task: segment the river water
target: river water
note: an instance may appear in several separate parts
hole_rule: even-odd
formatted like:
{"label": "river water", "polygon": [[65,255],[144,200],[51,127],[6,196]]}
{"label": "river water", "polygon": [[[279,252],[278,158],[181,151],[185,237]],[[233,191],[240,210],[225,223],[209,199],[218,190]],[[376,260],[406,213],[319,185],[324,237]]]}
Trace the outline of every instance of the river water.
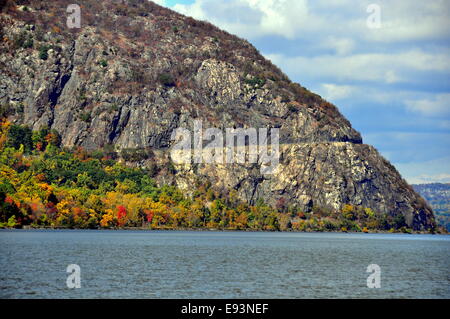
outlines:
{"label": "river water", "polygon": [[[450,298],[450,236],[438,235],[314,233],[181,231],[118,231],[96,230],[0,230],[0,298]],[[81,288],[69,289],[66,282],[69,275],[66,268],[71,264],[79,265]],[[371,263],[380,266],[380,288],[367,288],[367,278],[373,273],[365,272]]]}

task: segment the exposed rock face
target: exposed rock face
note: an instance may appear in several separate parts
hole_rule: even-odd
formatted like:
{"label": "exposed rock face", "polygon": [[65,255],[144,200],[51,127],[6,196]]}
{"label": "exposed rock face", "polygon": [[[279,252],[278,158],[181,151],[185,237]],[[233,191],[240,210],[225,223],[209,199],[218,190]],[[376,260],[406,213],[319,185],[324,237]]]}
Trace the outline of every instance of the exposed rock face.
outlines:
{"label": "exposed rock face", "polygon": [[[0,102],[16,110],[10,116],[12,121],[28,124],[36,130],[45,125],[60,131],[63,145],[96,149],[111,144],[117,149],[152,149],[158,163],[167,160],[171,133],[178,127],[192,128],[194,120],[201,119],[204,128],[213,127],[222,129],[235,127],[280,128],[281,163],[273,175],[262,175],[257,164],[234,165],[180,165],[173,176],[161,175],[155,177],[162,182],[172,182],[188,191],[194,181],[208,180],[218,188],[235,189],[241,198],[251,202],[261,197],[272,204],[281,198],[306,210],[318,205],[337,209],[347,203],[371,208],[376,211],[404,215],[408,224],[416,230],[434,227],[433,212],[400,176],[397,171],[370,146],[362,144],[361,136],[334,106],[290,80],[246,42],[203,22],[199,22],[145,1],[84,1],[82,29],[69,30],[65,24],[65,8],[71,1],[17,1],[17,5],[25,4],[29,8],[26,12],[19,10],[12,2],[4,7],[0,20],[0,67]],[[54,19],[55,11],[64,18]],[[26,39],[32,39],[32,46],[26,44]]]}

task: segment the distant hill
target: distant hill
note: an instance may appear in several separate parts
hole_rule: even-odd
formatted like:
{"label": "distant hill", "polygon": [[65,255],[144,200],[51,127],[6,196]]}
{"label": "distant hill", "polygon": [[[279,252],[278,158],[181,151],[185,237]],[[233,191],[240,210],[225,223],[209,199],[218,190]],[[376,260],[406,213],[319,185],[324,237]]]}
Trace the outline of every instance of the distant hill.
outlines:
{"label": "distant hill", "polygon": [[433,183],[431,184],[420,184],[412,185],[415,190],[424,197],[427,201],[432,207],[435,213],[438,225],[446,227],[446,229],[450,231],[450,183]]}

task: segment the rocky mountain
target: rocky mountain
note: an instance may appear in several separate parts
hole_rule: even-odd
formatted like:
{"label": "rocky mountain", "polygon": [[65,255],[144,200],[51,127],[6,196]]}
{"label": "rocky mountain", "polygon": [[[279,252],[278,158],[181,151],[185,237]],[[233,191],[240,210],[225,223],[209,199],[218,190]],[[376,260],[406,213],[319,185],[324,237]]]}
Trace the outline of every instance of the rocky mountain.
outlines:
{"label": "rocky mountain", "polygon": [[[315,207],[338,209],[345,204],[367,207],[377,212],[404,216],[409,227],[418,230],[434,228],[435,222],[431,208],[401,177],[394,167],[371,146],[363,144],[361,136],[339,112],[336,107],[298,84],[293,82],[249,43],[211,25],[179,14],[148,1],[128,0],[83,1],[81,7],[81,28],[67,28],[67,7],[74,1],[1,0],[0,35],[0,100],[3,112],[13,123],[26,124],[35,129],[47,126],[59,132],[65,147],[82,147],[89,150],[101,148],[116,152],[133,165],[154,166],[154,178],[161,183],[172,183],[189,192],[194,183],[208,183],[225,192],[234,189],[240,198],[252,203],[261,198],[274,205],[280,201],[307,211]],[[262,174],[258,164],[193,164],[175,165],[170,162],[171,133],[180,127],[192,129],[195,120],[201,120],[204,128],[280,128],[280,163],[273,175]]]}

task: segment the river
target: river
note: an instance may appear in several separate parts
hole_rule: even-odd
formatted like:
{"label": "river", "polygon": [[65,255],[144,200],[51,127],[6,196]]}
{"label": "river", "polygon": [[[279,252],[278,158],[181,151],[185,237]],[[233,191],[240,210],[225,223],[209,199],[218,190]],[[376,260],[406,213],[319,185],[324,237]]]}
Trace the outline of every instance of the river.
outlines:
{"label": "river", "polygon": [[[187,231],[136,231],[80,230],[0,230],[0,298],[7,298],[450,298],[450,236],[440,235],[314,233]],[[67,288],[67,278],[72,274],[67,272],[67,266],[76,263],[80,268],[80,288]],[[372,273],[366,271],[370,264],[379,265],[380,288],[368,288],[367,279]]]}

